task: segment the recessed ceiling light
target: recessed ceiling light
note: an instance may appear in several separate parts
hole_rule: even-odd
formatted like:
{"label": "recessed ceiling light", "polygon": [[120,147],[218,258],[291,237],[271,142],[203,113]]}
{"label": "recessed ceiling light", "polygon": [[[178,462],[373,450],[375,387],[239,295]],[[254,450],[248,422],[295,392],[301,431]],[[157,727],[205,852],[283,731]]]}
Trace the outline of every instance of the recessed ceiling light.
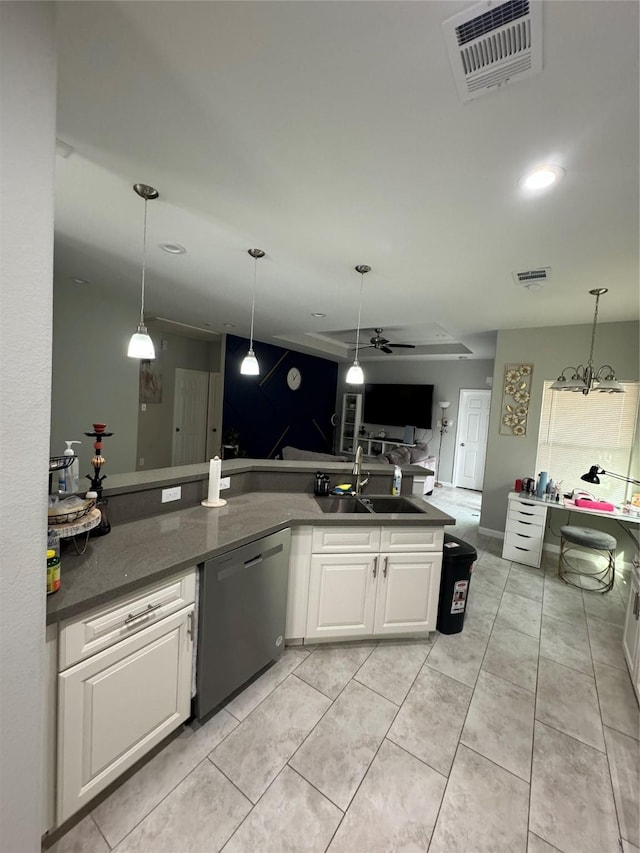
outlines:
{"label": "recessed ceiling light", "polygon": [[231,328],[235,328],[236,324],[227,322],[226,321],[223,325],[224,327]]}
{"label": "recessed ceiling light", "polygon": [[174,243],[163,243],[158,245],[161,249],[168,253],[176,255],[186,254],[187,251],[185,247],[180,244]]}
{"label": "recessed ceiling light", "polygon": [[89,283],[88,280],[83,279],[78,277],[72,277],[71,280],[74,283],[80,285],[84,285]]}
{"label": "recessed ceiling light", "polygon": [[530,191],[537,191],[549,188],[558,182],[564,176],[565,171],[562,167],[552,164],[544,164],[534,169],[519,180],[523,188]]}
{"label": "recessed ceiling light", "polygon": [[325,318],[326,316],[326,314],[325,313],[317,312],[313,312],[311,315],[312,317],[317,318]]}

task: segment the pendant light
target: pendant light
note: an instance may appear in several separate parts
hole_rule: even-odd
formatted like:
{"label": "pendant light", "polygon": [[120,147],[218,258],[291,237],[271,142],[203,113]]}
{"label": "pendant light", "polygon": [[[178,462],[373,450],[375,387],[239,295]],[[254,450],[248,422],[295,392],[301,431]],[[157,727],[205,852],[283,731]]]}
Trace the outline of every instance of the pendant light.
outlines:
{"label": "pendant light", "polygon": [[244,375],[259,375],[259,365],[253,349],[254,318],[257,275],[257,260],[265,256],[265,252],[260,249],[249,249],[248,254],[254,258],[254,281],[252,302],[251,315],[250,344],[248,352],[241,364],[240,373]]}
{"label": "pendant light", "polygon": [[363,294],[364,275],[370,271],[371,267],[367,265],[358,265],[354,268],[361,276],[360,296],[356,337],[356,345],[354,361],[347,373],[346,378],[347,383],[353,385],[359,385],[364,384],[364,374],[358,360],[359,340]]}
{"label": "pendant light", "polygon": [[[597,288],[589,291],[590,294],[596,297],[596,301],[592,329],[590,351],[586,366],[580,365],[576,367],[569,366],[564,368],[558,378],[551,386],[550,390],[580,392],[587,396],[591,390],[607,393],[624,393],[624,387],[617,381],[614,369],[609,365],[604,365],[597,369],[593,368],[593,357],[595,341],[599,300],[600,296],[608,292],[608,288]],[[571,377],[567,379],[564,371],[572,371]]]}
{"label": "pendant light", "polygon": [[147,211],[147,204],[149,200],[157,199],[160,193],[154,188],[146,184],[136,183],[133,188],[137,195],[145,200],[144,215],[143,246],[140,321],[136,332],[132,336],[129,343],[127,355],[132,358],[147,360],[155,360],[155,352],[153,342],[144,323],[144,303],[146,260]]}

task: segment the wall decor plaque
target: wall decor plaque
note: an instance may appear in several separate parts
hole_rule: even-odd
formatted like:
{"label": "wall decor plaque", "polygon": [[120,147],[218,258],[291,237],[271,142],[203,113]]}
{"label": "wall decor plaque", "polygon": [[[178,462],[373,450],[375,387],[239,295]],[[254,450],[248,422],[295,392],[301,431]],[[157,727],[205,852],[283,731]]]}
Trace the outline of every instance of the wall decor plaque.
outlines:
{"label": "wall decor plaque", "polygon": [[501,414],[499,432],[502,435],[526,436],[533,369],[533,364],[519,364],[509,363],[505,365]]}

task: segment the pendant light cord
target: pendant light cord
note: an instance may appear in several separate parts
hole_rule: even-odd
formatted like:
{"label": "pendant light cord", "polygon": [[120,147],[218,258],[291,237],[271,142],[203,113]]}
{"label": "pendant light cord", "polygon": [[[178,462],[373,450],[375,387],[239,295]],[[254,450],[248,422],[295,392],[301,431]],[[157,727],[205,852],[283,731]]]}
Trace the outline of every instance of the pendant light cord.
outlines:
{"label": "pendant light cord", "polygon": [[364,273],[361,273],[361,283],[360,296],[358,317],[357,326],[356,344],[355,355],[355,361],[357,362],[358,358],[359,346],[359,341],[361,318],[361,313],[363,297],[363,293]]}
{"label": "pendant light cord", "polygon": [[140,325],[144,325],[144,305],[145,283],[146,261],[146,247],[147,225],[147,210],[148,200],[145,196],[144,203],[144,219],[143,242],[142,276],[141,297]]}
{"label": "pendant light cord", "polygon": [[253,348],[254,320],[255,304],[257,281],[257,262],[258,258],[254,256],[254,278],[253,289],[252,306],[251,315],[250,338],[250,350],[254,349]]}

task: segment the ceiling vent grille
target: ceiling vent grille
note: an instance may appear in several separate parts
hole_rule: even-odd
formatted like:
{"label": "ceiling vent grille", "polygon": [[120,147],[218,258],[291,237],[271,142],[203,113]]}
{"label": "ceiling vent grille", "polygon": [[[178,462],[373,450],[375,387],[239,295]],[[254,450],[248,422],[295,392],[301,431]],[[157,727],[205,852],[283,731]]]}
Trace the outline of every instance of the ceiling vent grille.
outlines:
{"label": "ceiling vent grille", "polygon": [[514,283],[518,286],[524,287],[528,289],[538,289],[551,279],[551,267],[543,267],[529,270],[512,273]]}
{"label": "ceiling vent grille", "polygon": [[442,24],[458,93],[464,102],[472,100],[506,84],[539,73],[542,69],[542,0],[508,0],[502,4],[487,0],[447,20]]}

